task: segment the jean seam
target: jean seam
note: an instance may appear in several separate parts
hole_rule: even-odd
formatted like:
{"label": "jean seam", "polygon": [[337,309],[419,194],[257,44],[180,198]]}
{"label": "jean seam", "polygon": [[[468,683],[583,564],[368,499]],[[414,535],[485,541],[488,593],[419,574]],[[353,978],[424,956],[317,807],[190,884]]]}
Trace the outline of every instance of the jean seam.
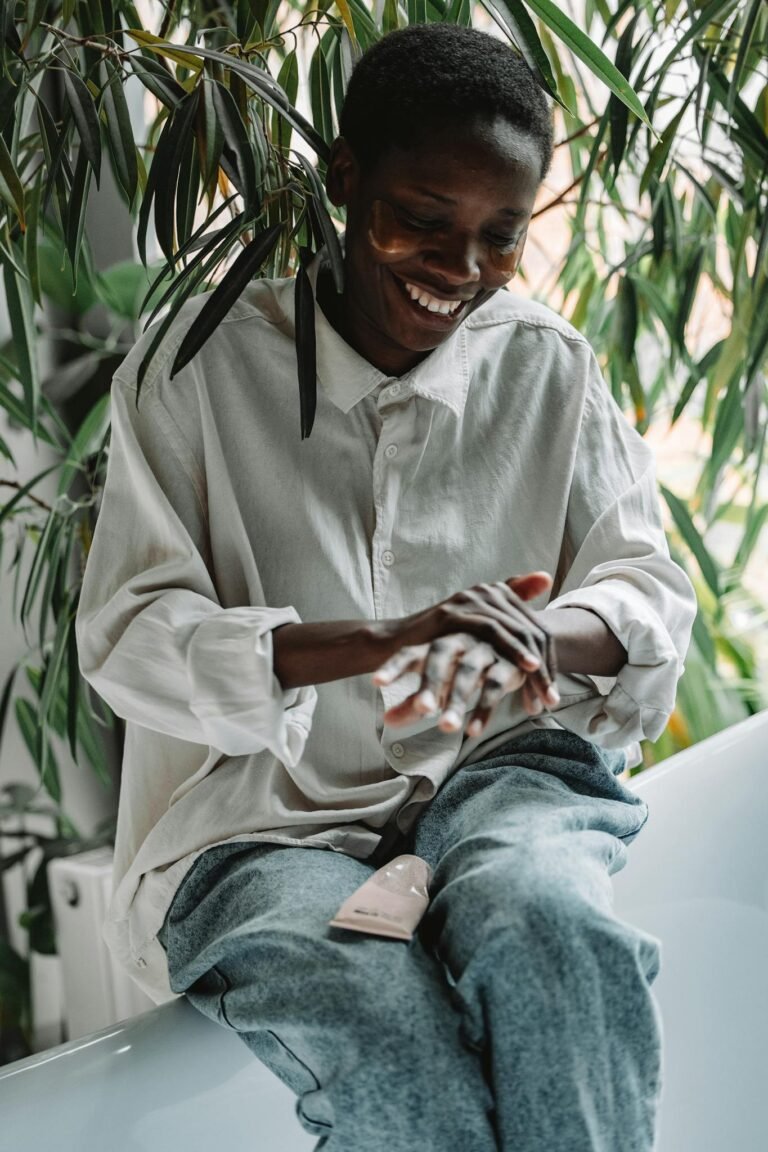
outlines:
{"label": "jean seam", "polygon": [[[299,1066],[306,1072],[313,1082],[314,1088],[307,1089],[308,1092],[322,1090],[322,1086],[312,1069],[271,1029],[264,1029],[289,1056]],[[213,966],[212,970],[222,982],[223,986],[218,1002],[218,1007],[222,1020],[228,1027],[237,1033],[237,1030],[229,1019],[226,1008],[226,995],[231,989],[231,984],[225,975],[217,966]],[[329,1130],[333,1127],[323,1120],[316,1120],[304,1114],[306,1119],[311,1123]],[[298,1097],[300,1101],[305,1092]]]}

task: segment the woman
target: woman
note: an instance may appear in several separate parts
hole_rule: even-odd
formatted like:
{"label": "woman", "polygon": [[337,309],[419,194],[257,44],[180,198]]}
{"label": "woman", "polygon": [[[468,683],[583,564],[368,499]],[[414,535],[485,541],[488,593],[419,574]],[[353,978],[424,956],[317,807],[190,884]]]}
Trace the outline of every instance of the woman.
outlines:
{"label": "woman", "polygon": [[[188,301],[136,399],[136,371],[153,330],[143,336],[115,375],[108,477],[85,577],[77,624],[82,674],[128,723],[116,842],[115,891],[105,936],[118,958],[157,1002],[183,992],[200,1010],[231,1029],[296,1092],[298,1117],[329,1152],[460,1148],[473,1152],[644,1152],[652,1148],[661,1077],[661,1024],[650,987],[659,967],[659,940],[612,916],[610,880],[649,814],[643,801],[617,778],[640,758],[638,740],[660,736],[672,707],[696,608],[692,587],[669,557],[656,494],[652,453],[615,406],[585,339],[550,309],[503,292],[518,267],[535,198],[552,156],[552,122],[545,97],[514,50],[485,34],[450,24],[392,32],[364,55],[353,73],[328,168],[327,195],[346,210],[343,294],[337,296],[322,252],[309,268],[317,303],[318,408],[312,439],[298,439],[293,280],[254,281],[187,368],[170,378],[175,351],[204,300]],[[406,851],[422,856],[433,868],[429,908],[409,944],[328,926],[339,907],[381,864]]]}

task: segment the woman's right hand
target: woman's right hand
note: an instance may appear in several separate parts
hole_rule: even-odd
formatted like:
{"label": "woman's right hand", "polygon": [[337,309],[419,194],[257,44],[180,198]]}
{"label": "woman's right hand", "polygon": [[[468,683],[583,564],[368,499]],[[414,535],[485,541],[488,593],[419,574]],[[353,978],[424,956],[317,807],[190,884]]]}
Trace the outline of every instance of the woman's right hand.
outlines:
{"label": "woman's right hand", "polygon": [[455,594],[434,606],[401,620],[381,622],[376,629],[391,655],[372,675],[375,685],[388,684],[413,669],[422,675],[419,690],[384,715],[388,724],[406,724],[436,711],[444,712],[439,725],[447,732],[461,726],[470,697],[479,686],[482,690],[469,727],[470,736],[481,731],[500,698],[522,686],[523,704],[532,716],[560,701],[554,683],[557,670],[554,641],[541,621],[541,614],[527,607],[525,602],[550,589],[553,580],[546,572],[535,572],[493,584],[481,584]]}

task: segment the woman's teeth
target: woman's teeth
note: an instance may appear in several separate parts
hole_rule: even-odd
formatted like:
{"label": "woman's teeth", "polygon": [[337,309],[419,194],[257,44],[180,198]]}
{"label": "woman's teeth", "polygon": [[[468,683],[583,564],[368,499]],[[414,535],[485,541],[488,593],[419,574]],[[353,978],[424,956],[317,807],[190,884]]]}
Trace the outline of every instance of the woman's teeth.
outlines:
{"label": "woman's teeth", "polygon": [[434,298],[422,289],[417,288],[408,282],[404,282],[407,291],[412,300],[417,302],[431,312],[437,312],[448,315],[453,313],[460,307],[463,302],[462,300],[449,301]]}

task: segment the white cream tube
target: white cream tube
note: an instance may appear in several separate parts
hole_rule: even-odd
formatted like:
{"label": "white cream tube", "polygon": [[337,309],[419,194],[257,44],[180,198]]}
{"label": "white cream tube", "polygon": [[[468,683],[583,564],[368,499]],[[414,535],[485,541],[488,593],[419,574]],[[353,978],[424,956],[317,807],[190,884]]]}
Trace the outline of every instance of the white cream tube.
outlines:
{"label": "white cream tube", "polygon": [[334,926],[360,932],[403,940],[410,940],[429,903],[428,887],[432,877],[431,869],[427,862],[415,855],[400,855],[375,872],[342,904],[335,916],[329,923]]}

